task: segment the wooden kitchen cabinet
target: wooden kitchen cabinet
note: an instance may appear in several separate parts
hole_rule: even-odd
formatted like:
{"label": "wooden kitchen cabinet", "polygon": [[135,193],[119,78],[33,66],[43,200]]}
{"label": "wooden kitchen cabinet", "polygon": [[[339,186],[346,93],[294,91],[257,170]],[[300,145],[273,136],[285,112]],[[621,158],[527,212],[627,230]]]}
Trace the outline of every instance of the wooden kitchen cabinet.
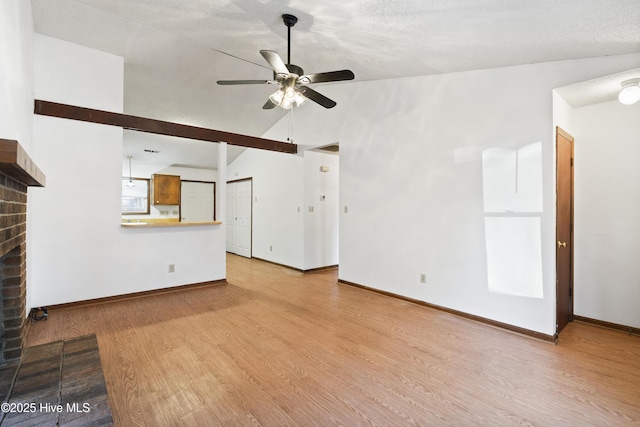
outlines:
{"label": "wooden kitchen cabinet", "polygon": [[180,205],[180,190],[181,186],[180,181],[180,176],[157,174],[153,174],[151,179],[152,181],[152,203],[155,205]]}

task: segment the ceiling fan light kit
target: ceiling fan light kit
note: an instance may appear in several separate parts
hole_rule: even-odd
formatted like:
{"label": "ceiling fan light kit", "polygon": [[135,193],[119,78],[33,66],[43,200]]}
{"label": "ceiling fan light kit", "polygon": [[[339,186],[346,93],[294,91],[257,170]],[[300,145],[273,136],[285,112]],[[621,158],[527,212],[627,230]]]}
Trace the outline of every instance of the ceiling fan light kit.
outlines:
{"label": "ceiling fan light kit", "polygon": [[289,87],[285,89],[279,89],[275,92],[269,96],[269,99],[274,105],[279,106],[285,109],[290,109],[301,106],[307,99],[298,91],[290,87]]}
{"label": "ceiling fan light kit", "polygon": [[355,76],[351,70],[343,70],[305,75],[302,68],[290,63],[290,44],[291,40],[290,33],[291,29],[298,21],[297,17],[285,13],[282,17],[284,23],[288,30],[287,44],[288,52],[286,65],[277,52],[266,50],[260,50],[261,54],[273,70],[273,80],[219,80],[216,84],[223,85],[268,84],[278,84],[278,89],[270,95],[262,109],[271,109],[278,106],[284,109],[290,109],[303,105],[309,99],[326,108],[333,108],[337,103],[309,87],[308,84],[352,80]]}
{"label": "ceiling fan light kit", "polygon": [[634,104],[640,100],[640,78],[634,78],[636,79],[631,79],[621,82],[622,89],[619,94],[618,98],[621,103],[625,105],[630,105]]}

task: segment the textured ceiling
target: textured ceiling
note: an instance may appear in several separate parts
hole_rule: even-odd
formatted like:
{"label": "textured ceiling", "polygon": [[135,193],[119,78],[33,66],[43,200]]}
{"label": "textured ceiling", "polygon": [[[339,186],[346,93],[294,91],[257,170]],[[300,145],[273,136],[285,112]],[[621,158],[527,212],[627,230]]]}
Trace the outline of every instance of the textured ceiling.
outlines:
{"label": "textured ceiling", "polygon": [[636,68],[630,70],[574,84],[556,89],[556,92],[574,108],[578,108],[597,103],[615,100],[621,89],[621,82],[631,79],[640,78],[640,68]]}
{"label": "textured ceiling", "polygon": [[[286,59],[286,29],[281,20],[282,13],[294,14],[300,19],[292,30],[291,62],[304,68],[307,73],[350,68],[358,81],[441,73],[560,60],[640,52],[640,9],[638,0],[327,0],[320,1],[277,0],[32,0],[35,30],[40,33],[120,55],[125,58],[125,113],[260,136],[284,114],[281,109],[265,110],[261,108],[272,88],[265,86],[217,86],[217,79],[270,79],[272,73],[259,53],[260,49],[276,50]],[[577,104],[613,99],[615,91],[600,92],[594,99],[584,92],[566,90]],[[322,84],[313,87],[322,93]],[[309,108],[322,108],[313,104]]]}

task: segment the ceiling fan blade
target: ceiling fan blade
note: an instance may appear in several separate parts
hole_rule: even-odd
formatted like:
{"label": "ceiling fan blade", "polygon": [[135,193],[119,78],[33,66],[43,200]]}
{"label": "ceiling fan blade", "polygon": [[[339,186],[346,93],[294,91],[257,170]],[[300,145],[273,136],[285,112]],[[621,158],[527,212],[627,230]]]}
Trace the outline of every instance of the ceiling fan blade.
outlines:
{"label": "ceiling fan blade", "polygon": [[265,104],[264,104],[262,108],[265,109],[274,109],[276,106],[269,98]]}
{"label": "ceiling fan blade", "polygon": [[300,87],[300,93],[307,98],[313,101],[326,108],[332,108],[336,106],[336,102],[308,87]]}
{"label": "ceiling fan blade", "polygon": [[276,73],[277,74],[289,74],[289,71],[286,66],[284,62],[281,58],[278,53],[273,51],[267,50],[260,50],[260,52],[265,59]]}
{"label": "ceiling fan blade", "polygon": [[349,70],[340,70],[329,72],[319,73],[304,75],[298,79],[304,83],[313,83],[319,83],[328,82],[349,80],[353,80],[355,77],[353,72]]}
{"label": "ceiling fan blade", "polygon": [[250,84],[248,85],[257,84],[268,84],[272,83],[271,81],[267,80],[218,80],[217,83],[219,85],[245,85]]}

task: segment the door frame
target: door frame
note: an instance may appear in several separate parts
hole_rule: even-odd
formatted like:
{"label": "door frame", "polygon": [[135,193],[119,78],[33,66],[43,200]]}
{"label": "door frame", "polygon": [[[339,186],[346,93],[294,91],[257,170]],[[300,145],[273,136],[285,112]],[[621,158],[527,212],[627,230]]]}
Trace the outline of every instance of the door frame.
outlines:
{"label": "door frame", "polygon": [[[250,238],[249,258],[253,258],[253,216],[254,218],[253,211],[253,177],[244,178],[232,180],[228,180],[225,185],[246,181],[250,182],[251,193],[250,200],[251,200],[250,207],[250,219],[249,223],[250,233]],[[226,199],[225,202],[226,204]]]}
{"label": "door frame", "polygon": [[[217,215],[216,208],[217,210],[216,196],[217,198],[216,191],[216,182],[214,181],[192,180],[182,180],[181,178],[181,186],[183,182],[192,183],[196,183],[213,184],[213,220],[216,221],[217,219]],[[182,202],[179,206],[179,217],[182,218]],[[182,192],[182,188],[181,187],[181,192]]]}
{"label": "door frame", "polygon": [[[555,137],[556,141],[556,176],[556,233],[555,237],[556,263],[556,335],[558,335],[567,324],[573,321],[574,297],[574,273],[573,269],[574,265],[574,148],[575,142],[574,137],[556,125],[556,133]],[[562,288],[558,278],[561,267],[558,262],[559,258],[558,254],[561,249],[560,243],[561,239],[560,233],[559,210],[559,191],[560,173],[559,163],[570,161],[569,175],[570,182],[569,203],[570,207],[569,236],[568,243],[570,252],[569,257],[569,282],[567,287]],[[569,159],[561,157],[562,151],[558,149],[560,137],[570,142]],[[559,303],[562,301],[561,294],[568,291],[569,295],[568,307],[564,307]],[[567,317],[567,321],[560,326],[559,321],[561,310],[568,309]]]}

